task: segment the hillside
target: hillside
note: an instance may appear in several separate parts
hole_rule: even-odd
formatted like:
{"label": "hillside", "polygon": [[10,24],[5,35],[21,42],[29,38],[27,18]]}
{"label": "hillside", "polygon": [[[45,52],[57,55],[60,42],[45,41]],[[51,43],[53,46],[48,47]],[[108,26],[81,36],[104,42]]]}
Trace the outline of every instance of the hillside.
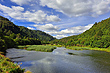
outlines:
{"label": "hillside", "polygon": [[1,16],[0,17],[0,51],[4,51],[8,48],[11,48],[16,46],[17,45],[39,45],[43,43],[48,43],[46,42],[56,39],[54,38],[48,34],[47,34],[44,32],[37,30],[31,30],[27,28],[22,26],[18,26],[16,25],[12,22],[8,20],[8,19]]}
{"label": "hillside", "polygon": [[89,46],[93,47],[106,48],[110,46],[110,18],[109,18],[105,20],[101,20],[103,21],[97,23],[97,22],[88,30],[81,34],[68,37],[60,39],[61,40],[55,40],[50,43],[55,44],[59,44],[67,46]]}
{"label": "hillside", "polygon": [[12,22],[8,20],[8,19],[1,16],[0,17],[0,32],[1,32],[6,36],[13,36],[13,38],[16,38],[18,34],[19,35],[20,35],[21,38],[28,38],[26,37],[30,38],[34,38],[38,39],[42,41],[50,41],[56,39],[51,36],[52,35],[46,34],[46,33],[39,30],[31,30],[25,27],[21,26],[17,26]]}

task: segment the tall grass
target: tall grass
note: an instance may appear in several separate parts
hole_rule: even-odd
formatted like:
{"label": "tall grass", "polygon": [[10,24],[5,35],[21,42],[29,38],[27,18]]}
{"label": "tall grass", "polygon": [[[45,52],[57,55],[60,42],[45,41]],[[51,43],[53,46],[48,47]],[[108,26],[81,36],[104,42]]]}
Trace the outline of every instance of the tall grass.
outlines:
{"label": "tall grass", "polygon": [[39,51],[46,52],[51,52],[55,49],[57,48],[55,46],[45,45],[31,45],[29,46],[28,46],[27,50],[29,50]]}
{"label": "tall grass", "polygon": [[68,47],[70,46],[65,47],[68,49],[77,50],[96,50],[103,51],[110,52],[110,48],[99,48],[95,47],[95,48],[88,47],[84,47],[72,46]]}
{"label": "tall grass", "polygon": [[16,48],[21,49],[25,49],[31,45],[19,45],[17,46],[16,47]]}
{"label": "tall grass", "polygon": [[20,68],[21,67],[17,65],[12,62],[11,61],[11,60],[3,55],[0,54],[0,73],[23,73],[24,71],[24,70]]}
{"label": "tall grass", "polygon": [[58,45],[53,44],[53,45],[50,46],[62,47],[64,46],[58,44]]}

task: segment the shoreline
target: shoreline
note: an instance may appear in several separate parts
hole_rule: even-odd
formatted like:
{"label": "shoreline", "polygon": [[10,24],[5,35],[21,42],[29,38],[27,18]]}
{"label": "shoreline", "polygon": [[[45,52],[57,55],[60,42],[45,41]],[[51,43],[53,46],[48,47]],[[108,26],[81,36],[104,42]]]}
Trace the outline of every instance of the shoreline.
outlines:
{"label": "shoreline", "polygon": [[[3,72],[10,73],[17,73],[15,72],[20,73],[32,73],[32,72],[28,70],[26,72],[24,68],[23,69],[20,67],[21,66],[17,64],[12,61],[11,60],[11,59],[5,56],[4,53],[5,52],[0,52],[0,73],[5,73]],[[3,71],[6,70],[8,71]]]}
{"label": "shoreline", "polygon": [[12,62],[11,59],[10,59],[2,54],[0,54],[0,73],[16,73],[16,72],[20,73],[24,73],[25,69],[21,69],[20,65],[18,65]]}
{"label": "shoreline", "polygon": [[23,46],[20,45],[18,46],[17,47],[17,48],[22,49],[24,49],[28,51],[34,51],[47,52],[51,52],[55,49],[57,48],[55,46],[47,45],[21,45]]}
{"label": "shoreline", "polygon": [[51,46],[61,47],[65,47],[66,49],[77,50],[92,50],[101,51],[110,52],[110,48],[103,48],[93,47],[95,48],[84,46],[85,47],[75,46],[70,46],[58,45],[53,45]]}
{"label": "shoreline", "polygon": [[[67,46],[65,47],[66,49],[70,49],[70,50],[96,50],[96,51],[104,51],[104,52],[110,52],[110,48],[97,48],[96,46],[95,48],[91,48],[91,47]],[[0,57],[2,61],[0,61],[2,66],[2,62],[4,62],[4,58],[6,62],[8,61],[9,63],[11,63],[11,65],[14,65],[15,69],[14,71],[18,71],[19,70],[19,71],[23,71],[22,73],[33,73],[29,71],[24,71],[24,69],[21,69],[21,67],[20,66],[12,62],[9,58],[3,55],[4,54],[4,52],[0,52]],[[62,45],[48,45],[48,46],[64,47]],[[27,46],[20,46],[20,47],[23,47],[23,49],[26,49],[27,50],[28,47]],[[9,68],[7,66],[4,66],[4,68]],[[0,71],[4,71],[2,70],[2,67],[0,68]],[[11,71],[12,68],[7,71]],[[41,46],[44,46],[44,45],[41,45]],[[33,50],[33,49],[30,49],[30,50]],[[47,50],[45,52],[47,52]],[[36,46],[33,46],[36,47]],[[27,47],[27,48],[24,47]],[[36,48],[34,49],[35,50]],[[8,66],[11,67],[11,66]],[[16,69],[16,68],[18,68]],[[29,46],[29,45],[28,45]],[[53,49],[52,50],[53,50]],[[40,51],[41,51],[41,50]],[[44,50],[43,51],[44,51]],[[2,58],[1,57],[2,57]],[[7,65],[8,65],[8,64]],[[10,73],[10,72],[9,73]]]}
{"label": "shoreline", "polygon": [[110,48],[99,48],[97,47],[93,48],[89,47],[85,47],[73,46],[68,46],[65,48],[73,50],[92,50],[101,51],[110,52]]}

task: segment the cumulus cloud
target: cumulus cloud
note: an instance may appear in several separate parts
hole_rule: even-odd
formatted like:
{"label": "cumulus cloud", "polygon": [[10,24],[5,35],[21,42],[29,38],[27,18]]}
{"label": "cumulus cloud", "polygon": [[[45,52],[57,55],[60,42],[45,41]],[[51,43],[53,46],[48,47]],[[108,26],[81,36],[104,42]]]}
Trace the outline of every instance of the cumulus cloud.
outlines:
{"label": "cumulus cloud", "polygon": [[67,37],[68,34],[69,36],[72,35],[76,35],[82,33],[87,30],[91,28],[93,25],[94,24],[90,24],[86,26],[81,26],[73,27],[66,29],[60,31],[60,29],[58,27],[51,24],[47,24],[43,25],[34,25],[34,27],[36,27],[41,30],[42,30],[51,35],[57,35],[53,37],[55,37],[59,39],[65,37]]}
{"label": "cumulus cloud", "polygon": [[68,36],[64,35],[57,35],[53,37],[56,37],[54,38],[60,39]]}
{"label": "cumulus cloud", "polygon": [[34,25],[34,27],[36,27],[41,30],[46,31],[53,31],[51,32],[55,31],[58,31],[60,29],[56,26],[51,25],[53,24],[47,24],[43,25]]}
{"label": "cumulus cloud", "polygon": [[35,11],[34,12],[26,11],[24,13],[24,8],[20,6],[12,6],[11,8],[0,4],[0,10],[4,12],[3,13],[7,14],[11,17],[18,20],[25,20],[30,22],[39,23],[44,23],[53,22],[57,22],[61,20],[60,18],[54,15],[48,15],[41,10]]}
{"label": "cumulus cloud", "polygon": [[52,35],[57,35],[55,37],[59,39],[65,37],[67,37],[67,35],[71,36],[72,35],[77,35],[84,32],[85,31],[89,29],[94,25],[92,24],[90,24],[86,26],[80,26],[74,27],[67,29],[65,29],[60,31],[50,32],[46,32]]}
{"label": "cumulus cloud", "polygon": [[12,10],[17,11],[24,11],[24,8],[19,6],[12,6]]}
{"label": "cumulus cloud", "polygon": [[82,33],[87,30],[91,28],[93,25],[94,24],[90,24],[86,26],[82,26],[72,27],[68,29],[60,30],[62,31],[49,32],[48,33],[52,35],[76,35]]}
{"label": "cumulus cloud", "polygon": [[57,22],[61,20],[61,19],[56,16],[52,15],[48,16],[47,17],[47,21],[51,22],[56,21]]}
{"label": "cumulus cloud", "polygon": [[27,4],[33,0],[10,0],[13,2],[19,5]]}
{"label": "cumulus cloud", "polygon": [[56,9],[55,10],[63,13],[71,17],[74,16],[78,16],[91,15],[91,16],[100,15],[106,13],[110,11],[110,0],[40,0],[40,5],[43,6],[48,6],[50,8]]}
{"label": "cumulus cloud", "polygon": [[31,27],[27,27],[28,29],[35,30],[35,29]]}

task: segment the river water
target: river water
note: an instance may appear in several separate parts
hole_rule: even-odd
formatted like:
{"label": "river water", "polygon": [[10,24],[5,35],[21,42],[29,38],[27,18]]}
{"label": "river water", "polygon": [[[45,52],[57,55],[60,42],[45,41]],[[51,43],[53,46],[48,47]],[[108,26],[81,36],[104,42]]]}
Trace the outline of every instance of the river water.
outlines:
{"label": "river water", "polygon": [[[63,47],[58,48],[56,49],[52,52],[40,52],[32,51],[28,51],[21,49],[12,48],[7,50],[7,52],[6,56],[10,58],[10,59],[16,63],[20,64],[21,68],[26,68],[24,69],[29,70],[33,73],[110,73],[110,53],[100,51],[86,50],[79,51],[75,50],[70,50]],[[67,53],[71,53],[75,55],[71,55]]]}

